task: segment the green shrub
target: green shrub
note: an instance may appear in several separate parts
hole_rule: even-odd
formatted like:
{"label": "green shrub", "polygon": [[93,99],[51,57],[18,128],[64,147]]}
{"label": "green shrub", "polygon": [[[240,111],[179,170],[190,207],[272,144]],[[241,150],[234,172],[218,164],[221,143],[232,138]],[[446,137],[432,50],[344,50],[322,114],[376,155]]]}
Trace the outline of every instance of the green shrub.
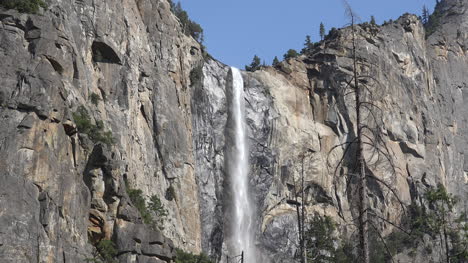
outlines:
{"label": "green shrub", "polygon": [[191,86],[192,86],[197,83],[201,83],[201,82],[203,79],[203,65],[198,65],[191,70],[190,74],[189,78],[190,77]]}
{"label": "green shrub", "polygon": [[249,66],[245,66],[245,70],[248,71],[253,72],[259,69],[260,69],[261,65],[261,61],[259,57],[256,55],[254,55],[253,59],[250,65]]}
{"label": "green shrub", "polygon": [[93,105],[97,106],[100,100],[101,100],[99,96],[99,95],[93,92],[89,97],[89,99]]}
{"label": "green shrub", "polygon": [[163,228],[163,224],[168,214],[168,212],[165,208],[160,199],[155,195],[154,195],[150,197],[150,201],[148,203],[148,210],[157,217],[155,218],[157,219],[153,219],[153,224],[156,224],[157,227],[162,230]]}
{"label": "green shrub", "polygon": [[392,258],[397,254],[401,253],[409,249],[408,256],[414,257],[416,248],[417,248],[419,243],[419,239],[415,235],[406,233],[399,230],[396,230],[385,237],[381,237],[379,233],[373,228],[369,228],[369,241],[370,261],[374,263],[385,263],[392,262]]}
{"label": "green shrub", "polygon": [[280,62],[278,58],[275,56],[273,60],[272,65],[273,66],[275,67],[279,65]]}
{"label": "green shrub", "polygon": [[95,249],[91,258],[87,258],[83,261],[90,263],[115,263],[118,262],[114,259],[117,255],[118,251],[116,248],[116,246],[113,241],[109,240],[104,240],[104,239],[95,245]]}
{"label": "green shrub", "polygon": [[338,37],[340,33],[339,33],[340,31],[334,27],[332,27],[329,31],[327,35],[324,38],[325,40],[334,39]]}
{"label": "green shrub", "polygon": [[440,233],[441,230],[448,227],[449,220],[454,206],[457,202],[457,200],[452,194],[448,193],[443,185],[439,184],[437,188],[428,190],[425,194],[425,198],[429,201],[429,208],[433,211],[428,211],[424,216],[425,222],[427,229],[433,233]]}
{"label": "green shrub", "polygon": [[34,14],[38,12],[40,7],[45,8],[46,6],[45,2],[41,0],[1,0],[0,2],[0,6],[1,6],[7,9],[15,9],[23,13],[30,13]]}
{"label": "green shrub", "polygon": [[296,50],[292,49],[289,49],[286,54],[283,55],[285,56],[283,56],[285,60],[290,58],[294,58],[299,56],[299,54]]}
{"label": "green shrub", "polygon": [[91,130],[93,125],[91,119],[87,110],[83,106],[79,106],[81,107],[78,107],[77,111],[72,114],[76,125],[79,132],[86,134],[89,134]]}
{"label": "green shrub", "polygon": [[447,262],[468,262],[468,223],[466,214],[462,213],[460,216],[456,217],[453,210],[459,199],[447,191],[445,187],[441,184],[439,184],[436,189],[431,189],[426,192],[425,196],[429,203],[429,207],[431,210],[427,212],[424,218],[428,231],[430,231],[433,237],[439,236],[442,243],[442,237],[444,238],[446,247],[444,248],[447,253]]}
{"label": "green shrub", "polygon": [[116,262],[114,259],[118,252],[114,243],[110,240],[102,240],[98,243],[97,248],[98,250],[104,261],[104,262],[111,263]]}
{"label": "green shrub", "polygon": [[128,189],[127,192],[129,196],[129,197],[133,204],[137,209],[140,213],[141,216],[144,223],[150,225],[153,223],[153,219],[146,205],[146,202],[142,194],[142,190],[138,189]]}
{"label": "green shrub", "polygon": [[468,259],[468,253],[467,249],[468,245],[468,234],[466,215],[461,215],[454,219],[453,209],[456,204],[458,199],[447,191],[443,185],[438,185],[437,188],[430,189],[423,195],[428,203],[428,209],[423,206],[419,206],[414,204],[409,207],[409,216],[402,221],[404,227],[410,229],[409,235],[401,232],[394,232],[385,238],[388,247],[392,254],[399,253],[408,248],[417,248],[422,242],[424,235],[428,235],[433,239],[439,239],[441,245],[444,245],[443,239],[448,239],[447,243],[448,247],[438,247],[425,246],[426,254],[431,254],[433,249],[440,249],[440,252],[447,250],[449,251],[447,260],[451,262],[466,262]]}
{"label": "green shrub", "polygon": [[336,241],[332,233],[335,231],[335,225],[331,217],[327,216],[321,217],[323,216],[314,215],[311,220],[308,228],[305,234],[307,238],[306,240],[307,248],[307,254],[308,258],[313,259],[317,262],[329,262],[333,257],[335,251],[334,244]]}
{"label": "green shrub", "polygon": [[197,255],[190,253],[184,252],[184,251],[180,249],[176,249],[176,258],[175,262],[178,263],[213,263],[213,261],[211,261],[209,257],[202,253],[202,254]]}
{"label": "green shrub", "polygon": [[173,3],[175,2],[169,1],[171,6],[171,10],[176,17],[180,20],[183,32],[188,36],[192,36],[195,40],[201,44],[204,40],[203,29],[199,24],[195,22],[190,19],[188,13],[184,10],[183,10],[180,2],[176,2],[178,3],[176,4]]}
{"label": "green shrub", "polygon": [[[423,20],[426,35],[426,39],[428,37],[435,32],[440,25],[440,19],[442,18],[443,14],[440,10],[441,10],[440,6],[440,2],[437,2],[433,13],[427,17],[426,17],[424,22]],[[425,15],[427,16],[427,12]]]}
{"label": "green shrub", "polygon": [[148,225],[154,229],[158,228],[162,230],[164,221],[167,217],[168,213],[161,201],[156,195],[151,196],[147,205],[145,198],[143,197],[142,190],[138,189],[133,189],[127,188],[127,192],[131,201],[140,213],[141,216],[144,223]]}
{"label": "green shrub", "polygon": [[[310,262],[337,263],[341,263],[356,262],[353,253],[352,245],[348,241],[339,242],[334,233],[336,229],[336,225],[332,218],[328,216],[313,215],[310,220],[306,228],[305,235],[305,239],[307,254],[307,256]],[[335,248],[338,243],[343,243],[336,248]]]}
{"label": "green shrub", "polygon": [[100,142],[104,143],[109,146],[114,143],[114,139],[110,131],[104,131],[104,123],[101,121],[96,121],[95,125],[93,124],[88,112],[84,106],[80,106],[72,115],[78,130],[78,132],[88,135],[91,140],[95,143]]}

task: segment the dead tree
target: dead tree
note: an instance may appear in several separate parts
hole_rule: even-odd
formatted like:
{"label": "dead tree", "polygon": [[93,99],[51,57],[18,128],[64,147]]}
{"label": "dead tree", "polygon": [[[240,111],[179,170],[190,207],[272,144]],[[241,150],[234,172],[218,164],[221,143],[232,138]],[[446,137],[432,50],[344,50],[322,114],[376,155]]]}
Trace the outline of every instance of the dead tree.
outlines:
{"label": "dead tree", "polygon": [[297,246],[299,250],[299,257],[301,263],[307,263],[307,254],[306,233],[307,213],[306,209],[307,201],[306,192],[311,187],[305,183],[305,171],[304,166],[305,160],[309,154],[314,152],[310,149],[306,150],[298,156],[301,160],[301,166],[300,179],[299,186],[295,178],[294,181],[294,190],[293,194],[292,199],[285,200],[287,203],[296,207],[297,224],[298,234]]}
{"label": "dead tree", "polygon": [[[364,147],[362,117],[361,105],[363,100],[361,89],[359,85],[358,66],[358,61],[356,53],[356,36],[355,21],[357,17],[348,3],[344,1],[347,16],[351,19],[352,39],[352,49],[353,71],[353,77],[354,87],[352,87],[355,97],[356,123],[356,137],[355,142],[357,146],[356,158],[358,171],[358,187],[359,191],[358,206],[359,214],[358,218],[359,240],[359,254],[363,263],[369,263],[370,259],[369,258],[368,225],[368,194],[366,170],[366,161],[364,157]],[[351,144],[347,146],[351,148]]]}
{"label": "dead tree", "polygon": [[[305,241],[305,196],[304,194],[305,190],[304,167],[305,154],[301,154],[300,158],[302,159],[301,172],[300,185],[299,189],[296,183],[296,181],[294,178],[294,197],[293,195],[294,200],[288,200],[287,202],[292,205],[296,207],[297,220],[298,234],[298,239],[300,255],[300,263],[307,263],[307,255]],[[299,202],[299,196],[301,200]]]}
{"label": "dead tree", "polygon": [[368,74],[362,74],[365,68],[370,69],[372,66],[360,60],[357,55],[357,33],[356,24],[357,16],[353,11],[348,3],[344,0],[347,16],[349,17],[352,36],[351,55],[353,62],[353,69],[352,78],[346,82],[346,86],[342,93],[343,98],[350,95],[354,95],[354,106],[356,117],[355,137],[350,141],[336,146],[331,149],[330,153],[339,148],[344,148],[343,154],[335,168],[335,178],[343,171],[344,161],[349,155],[353,155],[353,166],[350,173],[348,169],[345,174],[347,178],[346,186],[347,192],[352,180],[355,182],[358,193],[357,203],[358,215],[357,219],[352,219],[356,226],[358,231],[359,243],[359,253],[360,262],[366,263],[370,263],[369,248],[369,226],[373,227],[384,244],[390,256],[392,256],[385,243],[384,238],[380,234],[378,229],[370,220],[370,215],[377,220],[382,220],[395,226],[392,222],[388,222],[385,217],[369,211],[369,191],[368,186],[369,180],[374,180],[387,189],[400,204],[404,212],[405,207],[390,184],[368,172],[372,162],[376,167],[382,162],[388,163],[393,176],[398,176],[397,169],[394,164],[392,158],[392,154],[387,147],[383,138],[384,123],[382,117],[383,111],[369,98],[374,96],[377,92],[373,90],[371,86],[382,88],[377,79]]}
{"label": "dead tree", "polygon": [[361,126],[361,90],[359,87],[359,82],[357,70],[356,45],[356,39],[354,15],[350,8],[348,8],[351,19],[352,29],[352,36],[353,68],[354,82],[356,110],[357,134],[357,140],[358,150],[357,154],[358,166],[360,171],[359,184],[359,238],[360,242],[361,258],[364,263],[369,263],[368,224],[368,202],[367,177],[366,177],[363,141],[363,126]]}

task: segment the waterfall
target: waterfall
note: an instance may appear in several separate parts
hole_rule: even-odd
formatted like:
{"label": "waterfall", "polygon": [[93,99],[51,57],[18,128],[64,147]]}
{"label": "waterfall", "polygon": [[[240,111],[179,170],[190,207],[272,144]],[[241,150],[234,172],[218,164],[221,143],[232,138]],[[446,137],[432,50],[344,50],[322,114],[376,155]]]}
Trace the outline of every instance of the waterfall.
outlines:
{"label": "waterfall", "polygon": [[245,109],[244,104],[244,90],[243,79],[240,70],[236,68],[231,68],[232,76],[232,98],[230,111],[232,116],[230,117],[231,125],[232,146],[228,169],[232,196],[231,237],[231,247],[230,252],[231,256],[237,256],[244,252],[244,262],[249,263],[257,262],[256,257],[256,253],[254,241],[255,229],[253,226],[254,220],[254,206],[250,196],[249,187],[249,174],[248,147],[246,139]]}

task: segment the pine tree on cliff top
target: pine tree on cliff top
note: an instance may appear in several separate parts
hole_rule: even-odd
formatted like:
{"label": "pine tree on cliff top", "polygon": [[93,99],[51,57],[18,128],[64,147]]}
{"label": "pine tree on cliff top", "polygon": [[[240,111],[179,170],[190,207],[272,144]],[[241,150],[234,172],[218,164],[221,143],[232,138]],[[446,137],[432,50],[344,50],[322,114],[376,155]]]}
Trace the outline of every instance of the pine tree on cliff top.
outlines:
{"label": "pine tree on cliff top", "polygon": [[325,27],[323,23],[320,23],[320,27],[319,31],[321,40],[324,40],[325,34]]}

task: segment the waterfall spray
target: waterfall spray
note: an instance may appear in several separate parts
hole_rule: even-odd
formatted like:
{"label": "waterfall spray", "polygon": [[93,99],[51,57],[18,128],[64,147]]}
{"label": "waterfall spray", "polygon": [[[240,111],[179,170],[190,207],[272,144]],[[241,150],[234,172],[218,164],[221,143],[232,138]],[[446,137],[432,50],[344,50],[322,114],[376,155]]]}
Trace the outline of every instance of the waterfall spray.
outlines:
{"label": "waterfall spray", "polygon": [[232,89],[231,117],[233,132],[233,146],[229,168],[228,172],[230,177],[233,209],[232,208],[231,251],[231,256],[239,255],[243,252],[244,258],[244,262],[249,263],[256,262],[256,253],[254,241],[255,228],[253,227],[254,219],[254,209],[249,190],[249,173],[248,148],[246,138],[245,110],[244,103],[244,90],[243,79],[240,71],[236,68],[231,68],[232,76]]}

